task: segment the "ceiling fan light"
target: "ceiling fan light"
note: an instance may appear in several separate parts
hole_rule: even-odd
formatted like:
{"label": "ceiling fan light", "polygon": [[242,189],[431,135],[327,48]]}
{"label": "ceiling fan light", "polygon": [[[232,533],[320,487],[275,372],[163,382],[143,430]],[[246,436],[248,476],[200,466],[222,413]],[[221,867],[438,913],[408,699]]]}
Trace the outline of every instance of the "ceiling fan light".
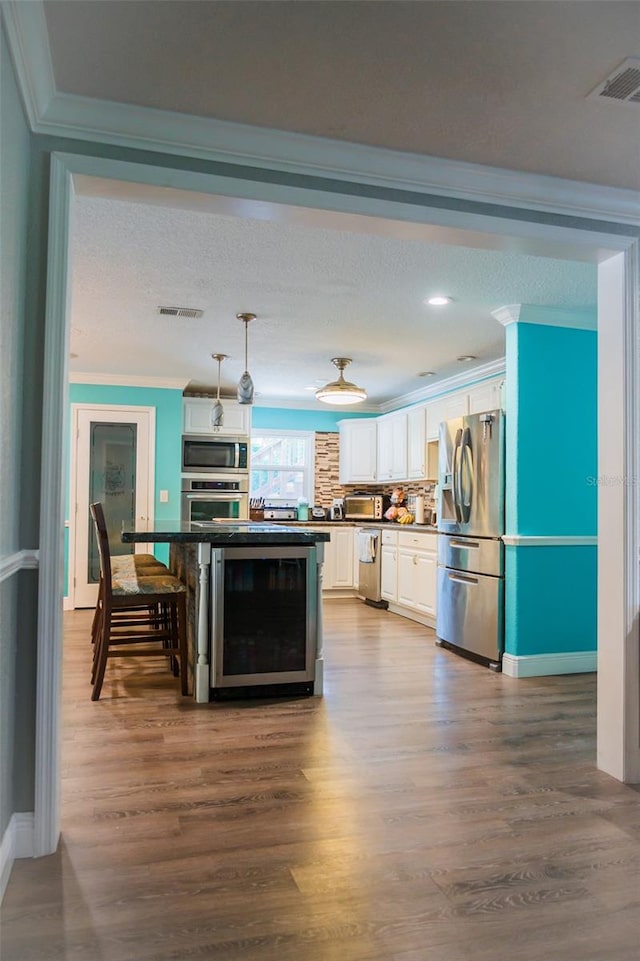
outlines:
{"label": "ceiling fan light", "polygon": [[318,401],[332,405],[350,405],[364,401],[368,397],[365,389],[345,380],[343,374],[344,368],[351,362],[351,358],[334,358],[330,361],[340,370],[338,379],[317,390],[315,396]]}

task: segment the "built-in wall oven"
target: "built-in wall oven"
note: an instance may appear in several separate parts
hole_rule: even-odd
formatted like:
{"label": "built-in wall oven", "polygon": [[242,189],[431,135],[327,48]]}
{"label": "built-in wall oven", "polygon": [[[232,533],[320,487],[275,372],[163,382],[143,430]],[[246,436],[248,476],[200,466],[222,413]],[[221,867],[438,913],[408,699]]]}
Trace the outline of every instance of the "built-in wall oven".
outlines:
{"label": "built-in wall oven", "polygon": [[182,474],[181,511],[182,523],[205,522],[220,520],[246,520],[249,516],[249,478],[247,473],[235,476],[211,474],[198,475]]}

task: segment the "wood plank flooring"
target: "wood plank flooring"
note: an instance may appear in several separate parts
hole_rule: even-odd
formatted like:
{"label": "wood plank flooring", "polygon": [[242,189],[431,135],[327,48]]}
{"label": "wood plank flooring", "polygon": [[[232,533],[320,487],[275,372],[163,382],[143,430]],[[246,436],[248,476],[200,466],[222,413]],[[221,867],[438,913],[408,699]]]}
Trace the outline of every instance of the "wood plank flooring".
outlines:
{"label": "wood plank flooring", "polygon": [[89,611],[66,614],[62,801],[63,837],[59,852],[46,859],[17,862],[3,903],[2,961],[430,961],[637,961],[640,956],[640,794],[595,770],[595,676],[589,675],[512,680],[435,647],[431,630],[352,600],[326,601],[326,697],[201,705],[180,697],[178,683],[161,663],[147,662],[135,677],[131,660],[109,664],[101,701],[90,702]]}

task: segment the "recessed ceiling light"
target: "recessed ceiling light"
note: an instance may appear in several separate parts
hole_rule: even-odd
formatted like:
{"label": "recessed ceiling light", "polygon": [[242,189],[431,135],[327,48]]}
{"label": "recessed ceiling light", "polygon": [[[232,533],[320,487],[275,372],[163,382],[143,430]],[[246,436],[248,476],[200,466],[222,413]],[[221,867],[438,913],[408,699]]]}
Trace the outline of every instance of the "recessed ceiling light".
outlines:
{"label": "recessed ceiling light", "polygon": [[460,362],[466,362],[471,361],[476,359],[476,355],[461,355],[456,359]]}
{"label": "recessed ceiling light", "polygon": [[442,306],[450,304],[452,302],[452,298],[448,296],[438,295],[430,297],[423,302],[427,304],[433,306]]}
{"label": "recessed ceiling light", "polygon": [[435,372],[433,371],[422,371],[417,374],[417,376],[422,377],[428,377],[435,376]]}

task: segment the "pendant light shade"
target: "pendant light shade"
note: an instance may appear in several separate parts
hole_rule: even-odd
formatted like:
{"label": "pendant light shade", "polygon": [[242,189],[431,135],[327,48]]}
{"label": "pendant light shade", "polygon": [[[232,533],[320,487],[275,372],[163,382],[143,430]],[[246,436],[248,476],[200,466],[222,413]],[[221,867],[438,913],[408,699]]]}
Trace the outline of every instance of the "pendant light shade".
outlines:
{"label": "pendant light shade", "polygon": [[220,399],[220,391],[221,367],[221,363],[228,355],[216,353],[212,354],[212,358],[218,362],[217,398],[212,410],[211,421],[211,426],[215,428],[219,428],[223,426],[224,412],[223,406]]}
{"label": "pendant light shade", "polygon": [[254,386],[253,381],[248,371],[248,325],[250,321],[256,319],[256,315],[252,313],[237,313],[236,317],[244,322],[245,326],[245,369],[239,381],[237,389],[237,399],[239,404],[244,405],[252,405],[254,397]]}
{"label": "pendant light shade", "polygon": [[339,372],[339,378],[316,391],[315,396],[317,400],[334,405],[350,405],[364,401],[367,397],[366,390],[344,379],[343,372],[346,366],[351,363],[351,358],[332,358],[331,363],[335,365]]}

